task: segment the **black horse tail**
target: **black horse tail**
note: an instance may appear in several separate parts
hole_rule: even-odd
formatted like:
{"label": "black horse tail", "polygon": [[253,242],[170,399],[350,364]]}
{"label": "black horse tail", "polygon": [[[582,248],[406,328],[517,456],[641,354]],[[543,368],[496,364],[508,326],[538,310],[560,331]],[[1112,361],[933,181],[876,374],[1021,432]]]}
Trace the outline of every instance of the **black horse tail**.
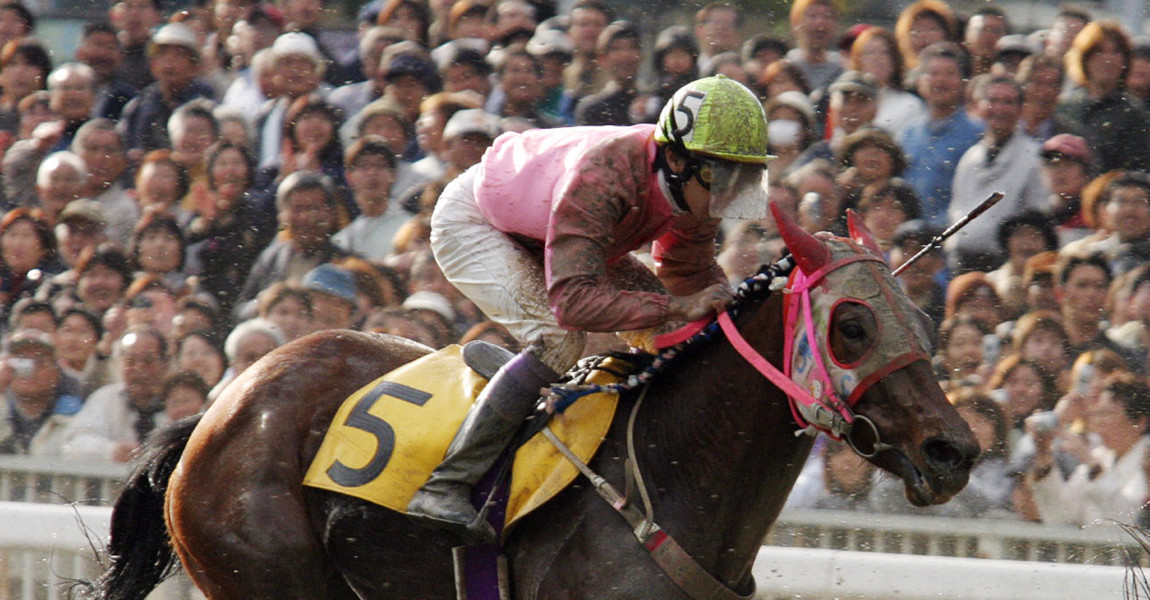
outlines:
{"label": "black horse tail", "polygon": [[165,494],[170,478],[201,416],[197,415],[183,419],[156,431],[142,447],[134,468],[113,506],[110,528],[110,539],[107,549],[107,570],[91,584],[90,597],[101,600],[142,600],[158,585],[176,572],[178,564],[167,530],[164,515]]}

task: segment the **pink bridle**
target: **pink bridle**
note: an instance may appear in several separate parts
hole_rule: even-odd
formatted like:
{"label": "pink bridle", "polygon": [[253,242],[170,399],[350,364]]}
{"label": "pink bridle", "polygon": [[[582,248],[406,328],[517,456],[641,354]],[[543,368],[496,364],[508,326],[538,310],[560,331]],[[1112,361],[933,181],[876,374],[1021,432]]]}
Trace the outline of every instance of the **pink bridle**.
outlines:
{"label": "pink bridle", "polygon": [[[812,310],[811,293],[827,275],[849,264],[866,261],[879,263],[883,269],[888,269],[884,260],[867,252],[863,252],[831,261],[808,276],[797,266],[792,272],[785,290],[787,297],[784,309],[785,338],[784,345],[784,367],[782,371],[770,363],[749,344],[738,330],[728,312],[721,313],[717,319],[721,328],[733,346],[746,361],[787,395],[793,418],[801,429],[799,433],[814,433],[820,430],[835,439],[846,439],[861,456],[871,456],[884,446],[879,441],[879,434],[873,422],[852,410],[867,386],[883,376],[925,356],[922,352],[912,351],[898,356],[843,394],[837,391],[823,359],[819,339],[816,335]],[[795,344],[804,342],[810,346],[814,364],[805,388],[795,381],[792,360]],[[875,443],[869,450],[856,447],[850,434],[857,421],[864,423],[872,430]],[[801,331],[795,322],[801,314],[805,323]]]}

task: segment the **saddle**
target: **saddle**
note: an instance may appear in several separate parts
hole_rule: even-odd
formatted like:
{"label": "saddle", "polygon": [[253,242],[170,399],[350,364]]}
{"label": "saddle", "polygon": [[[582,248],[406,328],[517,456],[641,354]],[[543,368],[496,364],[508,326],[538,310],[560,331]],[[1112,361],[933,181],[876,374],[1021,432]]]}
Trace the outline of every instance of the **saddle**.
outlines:
{"label": "saddle", "polygon": [[[475,399],[489,380],[514,354],[486,342],[472,342],[464,346],[453,345],[423,357],[377,379],[348,397],[336,414],[320,448],[304,477],[303,485],[350,495],[403,513],[410,499],[441,460]],[[538,426],[533,435],[514,452],[504,524],[504,530],[560,492],[580,473],[540,431],[544,426]],[[551,416],[545,425],[580,459],[589,462],[610,428],[618,401],[618,394],[602,393],[585,396],[565,411]],[[608,384],[619,380],[633,366],[620,359],[606,357],[591,371],[582,375],[588,383]]]}

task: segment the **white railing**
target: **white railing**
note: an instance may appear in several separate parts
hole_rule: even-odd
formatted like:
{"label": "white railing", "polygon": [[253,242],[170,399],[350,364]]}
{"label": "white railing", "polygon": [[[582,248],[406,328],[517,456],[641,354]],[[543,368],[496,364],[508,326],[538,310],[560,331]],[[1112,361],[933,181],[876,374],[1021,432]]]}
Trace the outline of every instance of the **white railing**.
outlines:
{"label": "white railing", "polygon": [[[1131,557],[1145,566],[1150,566],[1150,559],[1133,540],[1113,524],[1105,523],[1084,529],[1003,520],[981,519],[951,519],[942,517],[803,510],[783,512],[767,540],[769,545],[874,552],[1125,566]],[[52,504],[74,503],[108,506],[118,493],[129,468],[120,464],[84,464],[66,463],[61,459],[9,456],[0,456],[0,501],[37,502]]]}
{"label": "white railing", "polygon": [[1150,559],[1137,542],[1116,523],[1106,522],[1083,528],[994,519],[958,519],[938,517],[817,510],[791,510],[782,514],[766,540],[768,545],[905,554],[1126,566],[1129,562],[1150,565]]}
{"label": "white railing", "polygon": [[56,457],[0,456],[0,501],[35,502],[54,504],[70,503],[108,505],[117,495],[130,469],[127,465],[115,463],[79,463]]}
{"label": "white railing", "polygon": [[[761,599],[800,597],[809,600],[848,598],[855,600],[943,600],[947,599],[1012,600],[1046,600],[1052,598],[1121,598],[1126,571],[1122,567],[886,554],[882,553],[766,546],[761,550],[754,569]],[[47,505],[0,502],[0,584],[0,600],[53,600],[66,598],[68,578],[91,578],[98,569],[94,550],[104,545],[111,510],[105,507]],[[148,600],[183,600],[190,597],[186,581],[176,580],[153,593]]]}
{"label": "white railing", "polygon": [[[74,505],[54,505],[23,502],[0,502],[0,600],[65,600],[78,580],[91,581],[104,570],[99,561],[107,542],[111,508],[105,507]],[[167,582],[149,596],[149,600],[185,600],[189,598],[190,581],[181,576]]]}
{"label": "white railing", "polygon": [[758,598],[818,600],[1045,600],[1122,599],[1127,570],[1120,567],[891,554],[820,549],[765,547],[760,552],[753,570],[759,590]]}

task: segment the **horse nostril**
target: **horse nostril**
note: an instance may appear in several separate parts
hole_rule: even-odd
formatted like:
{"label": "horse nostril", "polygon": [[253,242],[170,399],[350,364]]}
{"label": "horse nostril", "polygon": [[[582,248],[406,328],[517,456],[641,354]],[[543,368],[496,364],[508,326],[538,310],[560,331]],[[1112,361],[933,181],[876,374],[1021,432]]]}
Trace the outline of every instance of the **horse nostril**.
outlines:
{"label": "horse nostril", "polygon": [[944,438],[931,438],[924,442],[921,450],[923,455],[931,466],[945,470],[969,469],[977,455],[977,451],[972,452]]}

